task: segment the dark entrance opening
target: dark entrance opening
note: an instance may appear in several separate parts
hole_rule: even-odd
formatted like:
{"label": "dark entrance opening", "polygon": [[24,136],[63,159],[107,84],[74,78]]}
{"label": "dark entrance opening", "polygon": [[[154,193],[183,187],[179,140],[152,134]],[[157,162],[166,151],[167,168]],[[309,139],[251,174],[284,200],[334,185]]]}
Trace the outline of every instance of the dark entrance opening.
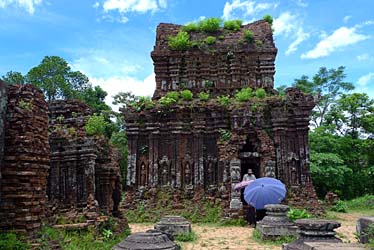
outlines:
{"label": "dark entrance opening", "polygon": [[[261,177],[261,155],[258,151],[260,148],[260,143],[257,139],[255,135],[249,135],[246,140],[246,142],[240,152],[239,158],[241,162],[241,179],[243,180],[244,175],[248,173],[248,169],[251,169],[257,179]],[[243,202],[243,206],[245,217],[249,224],[253,224],[255,219],[255,215],[254,208],[248,205],[244,199],[244,188],[241,191],[241,201]]]}

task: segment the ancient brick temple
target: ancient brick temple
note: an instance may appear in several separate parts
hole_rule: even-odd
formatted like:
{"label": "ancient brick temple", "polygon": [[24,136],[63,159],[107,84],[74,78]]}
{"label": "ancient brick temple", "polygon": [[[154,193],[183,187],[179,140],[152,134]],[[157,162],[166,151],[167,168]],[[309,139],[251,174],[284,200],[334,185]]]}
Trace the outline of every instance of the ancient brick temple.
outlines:
{"label": "ancient brick temple", "polygon": [[[288,186],[289,202],[304,204],[317,202],[309,171],[309,157],[308,134],[309,116],[315,104],[312,96],[306,95],[294,88],[287,89],[285,96],[278,96],[274,88],[275,59],[277,52],[273,39],[271,26],[266,21],[258,21],[241,27],[241,31],[233,32],[222,30],[212,34],[201,32],[190,32],[190,40],[201,41],[208,35],[218,37],[214,45],[201,44],[184,51],[171,50],[168,45],[168,37],[175,35],[181,30],[181,26],[170,24],[160,24],[157,29],[156,44],[151,55],[154,62],[156,78],[156,88],[153,99],[155,102],[170,91],[191,90],[194,94],[194,99],[190,101],[181,101],[168,107],[158,104],[154,107],[146,110],[130,108],[124,110],[129,146],[127,184],[134,193],[156,187],[170,187],[190,193],[203,189],[206,196],[219,198],[230,213],[241,210],[243,202],[239,192],[232,191],[232,185],[240,181],[249,168],[259,177],[268,176],[279,178]],[[217,100],[216,96],[227,95],[234,96],[235,92],[245,87],[262,88],[268,93],[266,98],[252,98],[246,102],[232,102],[228,105],[223,105]],[[202,91],[210,91],[210,100],[206,102],[198,100],[197,94]],[[247,41],[243,38],[245,30],[251,30],[254,34],[253,41]]]}

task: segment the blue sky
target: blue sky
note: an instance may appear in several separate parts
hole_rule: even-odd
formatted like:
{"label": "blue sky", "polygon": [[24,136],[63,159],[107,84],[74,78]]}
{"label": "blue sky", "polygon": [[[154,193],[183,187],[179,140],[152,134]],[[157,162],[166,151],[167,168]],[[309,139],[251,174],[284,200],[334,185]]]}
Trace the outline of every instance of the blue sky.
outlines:
{"label": "blue sky", "polygon": [[150,56],[155,40],[155,28],[160,22],[183,24],[209,17],[220,17],[224,19],[241,19],[248,22],[260,19],[267,13],[274,17],[274,30],[275,42],[278,49],[276,64],[275,86],[292,84],[294,79],[304,74],[311,76],[315,74],[319,67],[336,68],[341,65],[346,67],[347,80],[355,84],[356,91],[369,93],[374,99],[374,1],[370,0],[263,0],[136,0],[73,0],[0,0],[0,76],[11,70],[26,74],[28,70],[40,63],[44,56],[56,55],[66,59],[74,70],[79,70],[88,75],[93,84],[102,86],[110,96],[120,91],[131,91],[138,95],[152,95],[154,90],[154,82],[153,65]]}

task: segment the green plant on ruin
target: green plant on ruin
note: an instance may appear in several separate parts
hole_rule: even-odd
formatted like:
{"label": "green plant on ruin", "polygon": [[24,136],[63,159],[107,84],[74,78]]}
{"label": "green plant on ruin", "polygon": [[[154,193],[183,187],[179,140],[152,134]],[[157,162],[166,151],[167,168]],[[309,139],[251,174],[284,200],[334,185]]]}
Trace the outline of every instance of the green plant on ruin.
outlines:
{"label": "green plant on ruin", "polygon": [[218,129],[218,131],[220,134],[220,140],[222,141],[226,141],[230,140],[232,135],[231,131],[224,129],[220,129],[222,128]]}
{"label": "green plant on ruin", "polygon": [[189,32],[195,32],[199,30],[199,28],[197,24],[192,22],[191,22],[183,26],[182,27],[182,31]]}
{"label": "green plant on ruin", "polygon": [[30,111],[32,108],[32,104],[29,102],[23,101],[25,100],[20,100],[18,104],[18,107],[22,109]]}
{"label": "green plant on ruin", "polygon": [[63,115],[59,115],[56,119],[56,120],[58,123],[62,123],[64,120],[65,119]]}
{"label": "green plant on ruin", "polygon": [[90,116],[85,126],[85,130],[88,136],[89,135],[95,135],[100,136],[105,134],[106,126],[107,128],[108,123],[105,119],[105,118],[102,114],[100,115],[95,114],[91,116]]}
{"label": "green plant on ruin", "polygon": [[144,145],[140,147],[139,150],[140,154],[142,155],[146,155],[148,152],[148,145]]}
{"label": "green plant on ruin", "polygon": [[152,109],[155,105],[155,104],[150,97],[146,96],[140,96],[138,99],[130,103],[130,106],[136,110],[138,112],[142,111],[143,110],[147,110]]}
{"label": "green plant on ruin", "polygon": [[255,40],[255,44],[256,48],[262,48],[263,46],[263,41],[259,40]]}
{"label": "green plant on ruin", "polygon": [[204,83],[204,84],[206,88],[210,88],[214,87],[214,85],[213,81],[209,80],[205,80]]}
{"label": "green plant on ruin", "polygon": [[173,104],[177,102],[175,99],[174,99],[170,97],[165,96],[161,97],[158,101],[158,103],[163,107],[169,107]]}
{"label": "green plant on ruin", "polygon": [[257,112],[258,108],[258,105],[254,104],[251,106],[251,110],[253,113]]}
{"label": "green plant on ruin", "polygon": [[228,30],[235,31],[239,31],[241,27],[242,21],[243,20],[229,20],[224,22],[224,28]]}
{"label": "green plant on ruin", "polygon": [[256,97],[260,99],[262,99],[266,97],[266,91],[262,88],[258,88],[257,90],[256,88],[255,95]]}
{"label": "green plant on ruin", "polygon": [[203,32],[212,33],[218,31],[221,25],[222,21],[220,18],[208,18],[203,20],[198,23],[199,30]]}
{"label": "green plant on ruin", "polygon": [[164,95],[168,98],[174,99],[176,102],[178,101],[180,97],[180,93],[176,91],[171,91],[169,92],[166,93],[168,94]]}
{"label": "green plant on ruin", "polygon": [[224,106],[228,106],[231,102],[230,96],[228,95],[221,95],[223,96],[218,96],[217,99],[220,105]]}
{"label": "green plant on ruin", "polygon": [[212,45],[216,43],[216,37],[212,36],[209,36],[205,38],[204,41],[206,44],[211,45]]}
{"label": "green plant on ruin", "polygon": [[181,31],[175,36],[170,36],[168,39],[168,46],[173,50],[183,51],[187,50],[192,47],[191,46],[190,38],[189,34],[185,31]]}
{"label": "green plant on ruin", "polygon": [[245,88],[244,88],[239,91],[235,94],[235,100],[239,102],[247,102],[253,95],[252,89],[249,87]]}
{"label": "green plant on ruin", "polygon": [[205,92],[200,92],[198,95],[199,100],[205,102],[209,100],[210,95],[209,91]]}
{"label": "green plant on ruin", "polygon": [[256,242],[262,245],[269,245],[276,246],[280,246],[284,243],[290,243],[296,240],[296,236],[280,236],[272,239],[268,239],[264,240],[263,241],[261,232],[257,229],[255,229],[254,231],[253,229],[252,237]]}
{"label": "green plant on ruin", "polygon": [[247,42],[251,43],[253,41],[254,37],[254,35],[252,31],[250,30],[245,30],[244,33],[244,38]]}
{"label": "green plant on ruin", "polygon": [[183,90],[186,89],[187,85],[185,82],[180,82],[179,87],[182,91]]}
{"label": "green plant on ruin", "polygon": [[223,35],[219,35],[218,38],[220,40],[224,40],[225,38],[225,36]]}
{"label": "green plant on ruin", "polygon": [[270,15],[268,14],[264,16],[263,19],[264,20],[271,25],[273,24],[273,17]]}
{"label": "green plant on ruin", "polygon": [[78,113],[76,112],[72,112],[71,115],[73,118],[77,118],[78,117]]}
{"label": "green plant on ruin", "polygon": [[192,100],[193,98],[193,93],[189,90],[183,90],[180,92],[180,96],[181,96],[183,100],[188,101]]}
{"label": "green plant on ruin", "polygon": [[70,127],[69,129],[68,127],[68,133],[70,137],[72,137],[76,135],[76,129],[74,127]]}

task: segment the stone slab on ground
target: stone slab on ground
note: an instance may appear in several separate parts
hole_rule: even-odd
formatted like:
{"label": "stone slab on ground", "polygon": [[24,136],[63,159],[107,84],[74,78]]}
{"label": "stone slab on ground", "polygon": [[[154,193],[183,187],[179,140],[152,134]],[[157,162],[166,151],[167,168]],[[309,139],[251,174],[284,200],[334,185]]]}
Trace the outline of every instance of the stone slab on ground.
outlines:
{"label": "stone slab on ground", "polygon": [[304,247],[303,250],[366,250],[368,249],[364,246],[359,244],[347,243],[336,243],[316,242],[306,242]]}

